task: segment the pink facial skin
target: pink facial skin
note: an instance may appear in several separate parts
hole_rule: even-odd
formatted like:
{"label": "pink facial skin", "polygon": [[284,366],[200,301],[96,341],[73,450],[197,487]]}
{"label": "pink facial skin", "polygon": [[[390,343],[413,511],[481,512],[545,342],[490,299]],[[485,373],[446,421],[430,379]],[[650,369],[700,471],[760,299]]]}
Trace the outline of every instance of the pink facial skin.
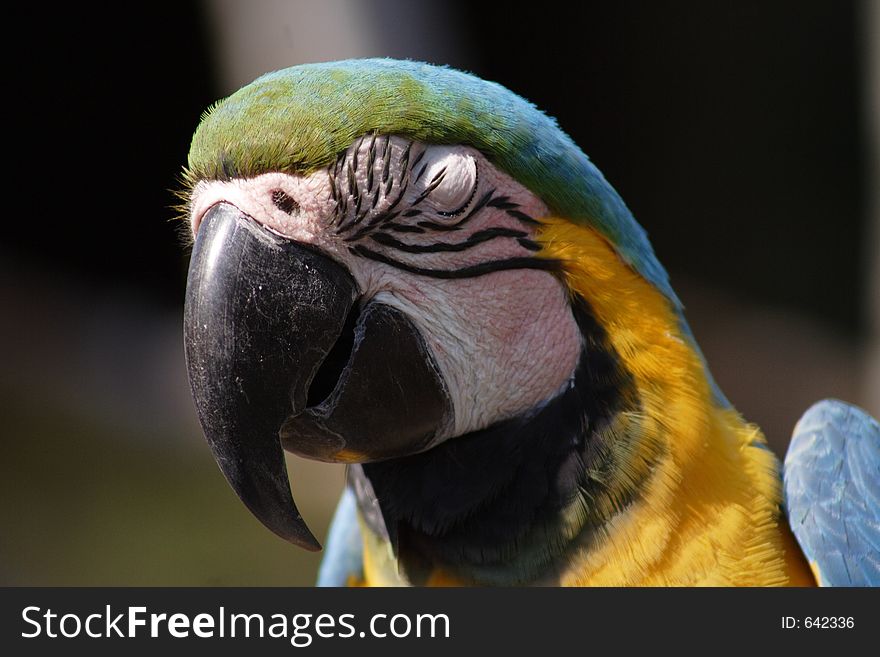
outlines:
{"label": "pink facial skin", "polygon": [[[539,219],[549,213],[544,203],[472,148],[416,145],[400,137],[392,137],[372,160],[373,177],[367,181],[368,140],[355,145],[360,161],[353,175],[362,196],[360,213],[356,213],[347,172],[324,169],[302,176],[272,173],[224,182],[201,182],[195,188],[191,204],[191,221],[194,235],[209,207],[221,202],[230,203],[279,235],[315,247],[346,266],[355,278],[364,300],[374,299],[403,311],[419,328],[438,365],[453,406],[453,417],[437,436],[436,443],[536,409],[570,383],[581,349],[581,335],[573,318],[565,287],[553,274],[538,269],[514,268],[466,278],[441,278],[405,271],[403,267],[450,271],[500,260],[535,257],[535,238],[540,226],[517,218],[516,213]],[[410,253],[438,244],[457,245],[500,229],[503,234],[459,250]],[[407,230],[423,223],[448,226],[469,216],[457,230]],[[383,188],[367,196],[363,190],[378,190],[383,178],[401,183],[386,195]],[[498,202],[469,213],[489,191]],[[396,261],[392,265],[366,256],[357,247]],[[379,231],[391,237],[402,249],[376,241]],[[392,221],[379,221],[390,209],[397,211]],[[447,216],[467,202],[467,208],[455,216]],[[372,220],[378,221],[376,229],[366,229]],[[429,189],[439,174],[440,183]],[[409,159],[409,179],[404,165]],[[398,200],[398,190],[407,190]]]}

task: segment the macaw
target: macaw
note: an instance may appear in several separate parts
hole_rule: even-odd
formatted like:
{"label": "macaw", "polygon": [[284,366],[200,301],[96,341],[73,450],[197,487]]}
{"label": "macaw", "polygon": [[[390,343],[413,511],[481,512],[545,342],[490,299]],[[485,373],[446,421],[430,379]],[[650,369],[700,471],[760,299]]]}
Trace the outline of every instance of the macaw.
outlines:
{"label": "macaw", "polygon": [[294,505],[282,449],[316,460],[348,464],[346,489],[335,513],[319,585],[761,585],[878,584],[880,430],[873,419],[839,402],[823,402],[800,421],[786,472],[788,518],[784,511],[782,468],[758,428],[742,418],[716,385],[685,319],[681,305],[643,230],[600,171],[551,118],[507,88],[449,68],[408,61],[369,59],[297,66],[264,75],[207,110],[193,137],[182,192],[194,240],[185,303],[185,348],[191,387],[201,424],[219,467],[243,502],[274,533],[310,551],[321,548]]}

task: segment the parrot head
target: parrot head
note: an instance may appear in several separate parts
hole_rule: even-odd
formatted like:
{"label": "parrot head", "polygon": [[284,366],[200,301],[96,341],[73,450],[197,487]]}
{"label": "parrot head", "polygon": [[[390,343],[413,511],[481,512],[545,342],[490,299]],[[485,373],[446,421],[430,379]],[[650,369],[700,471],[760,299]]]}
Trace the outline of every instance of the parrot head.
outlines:
{"label": "parrot head", "polygon": [[[604,176],[550,117],[504,87],[446,67],[382,59],[303,65],[265,75],[209,109],[194,135],[186,172],[186,206],[194,240],[186,294],[185,345],[190,381],[200,420],[219,467],[247,507],[272,531],[307,550],[320,548],[295,507],[282,450],[313,459],[351,464],[363,515],[396,545],[406,541],[448,561],[467,561],[488,570],[523,553],[536,573],[573,535],[606,519],[633,497],[666,447],[659,437],[657,407],[681,417],[695,414],[696,398],[725,404],[703,363],[669,282],[643,231]],[[672,377],[688,390],[670,398],[659,393]]]}

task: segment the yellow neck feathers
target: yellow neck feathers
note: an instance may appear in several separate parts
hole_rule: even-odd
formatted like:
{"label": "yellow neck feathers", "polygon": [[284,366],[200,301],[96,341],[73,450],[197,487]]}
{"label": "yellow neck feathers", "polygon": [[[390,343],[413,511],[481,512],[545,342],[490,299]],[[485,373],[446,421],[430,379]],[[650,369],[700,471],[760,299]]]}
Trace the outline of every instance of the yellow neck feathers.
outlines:
{"label": "yellow neck feathers", "polygon": [[568,289],[587,300],[637,387],[641,405],[639,416],[640,431],[650,441],[659,441],[662,449],[639,499],[611,519],[604,533],[577,552],[559,581],[564,585],[630,586],[635,585],[738,585],[757,586],[814,583],[779,514],[781,492],[778,461],[765,447],[760,429],[746,423],[736,411],[715,406],[701,359],[681,334],[677,316],[666,298],[625,264],[607,242],[593,230],[559,220],[545,219],[539,240],[543,247],[541,256],[562,260]]}

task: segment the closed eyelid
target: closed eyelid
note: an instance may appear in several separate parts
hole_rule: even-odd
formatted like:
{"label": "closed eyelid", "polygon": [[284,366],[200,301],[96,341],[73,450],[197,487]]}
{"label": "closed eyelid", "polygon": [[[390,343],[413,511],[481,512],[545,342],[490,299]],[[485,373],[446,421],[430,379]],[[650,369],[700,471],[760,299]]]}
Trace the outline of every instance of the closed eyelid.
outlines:
{"label": "closed eyelid", "polygon": [[444,217],[455,217],[460,215],[469,207],[476,195],[479,185],[479,166],[475,161],[475,179],[473,187],[469,196],[465,202],[457,209],[450,211],[437,210],[436,213]]}

